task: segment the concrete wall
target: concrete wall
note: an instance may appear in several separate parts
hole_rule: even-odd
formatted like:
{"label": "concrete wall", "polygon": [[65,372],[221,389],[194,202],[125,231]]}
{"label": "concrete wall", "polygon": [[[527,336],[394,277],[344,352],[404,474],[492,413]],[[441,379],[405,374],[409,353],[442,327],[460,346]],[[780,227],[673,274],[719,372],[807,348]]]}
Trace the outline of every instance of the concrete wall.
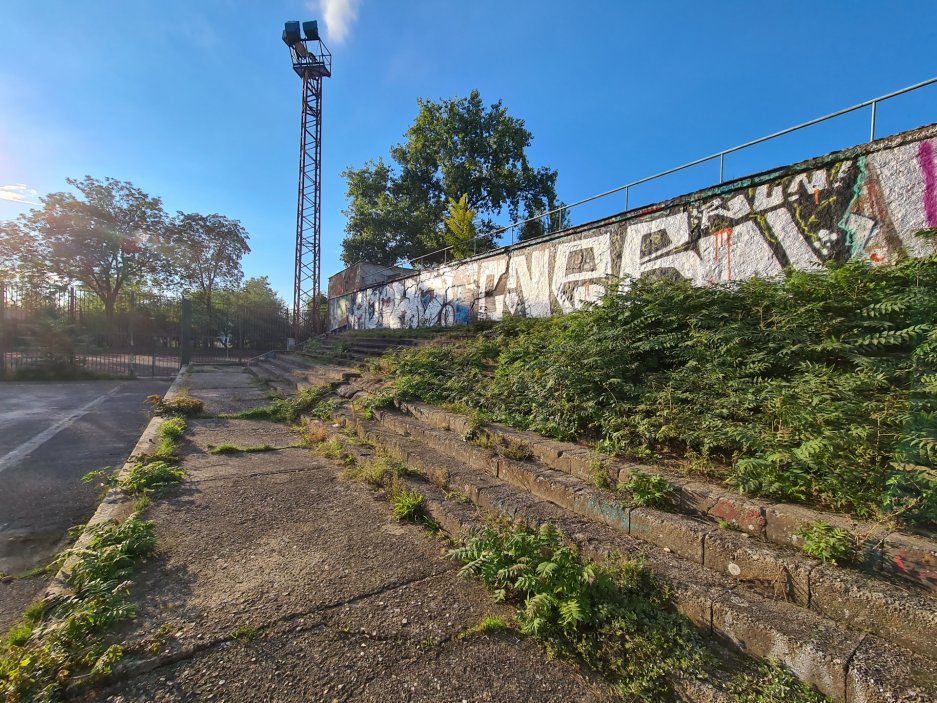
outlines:
{"label": "concrete wall", "polygon": [[761,174],[577,227],[558,235],[507,248],[341,295],[329,300],[330,329],[371,329],[464,324],[475,318],[500,320],[504,315],[544,316],[569,312],[602,297],[610,280],[644,276],[680,276],[702,285],[780,273],[786,265],[808,270],[825,261],[864,258],[879,264],[900,255],[922,256],[928,249],[912,235],[920,229],[937,226],[937,124],[857,147]]}

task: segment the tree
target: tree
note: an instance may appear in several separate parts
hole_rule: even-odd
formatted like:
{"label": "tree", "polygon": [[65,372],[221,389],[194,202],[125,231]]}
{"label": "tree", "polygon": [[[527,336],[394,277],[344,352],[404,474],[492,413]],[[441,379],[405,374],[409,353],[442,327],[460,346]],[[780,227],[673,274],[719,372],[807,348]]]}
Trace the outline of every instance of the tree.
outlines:
{"label": "tree", "polygon": [[112,317],[117,296],[125,287],[148,282],[160,284],[168,279],[169,269],[166,253],[167,223],[160,199],[152,197],[130,183],[107,178],[102,181],[87,176],[81,180],[67,179],[67,183],[78,191],[81,197],[65,192],[52,193],[42,198],[42,207],[20,217],[14,227],[3,227],[12,234],[4,237],[8,242],[15,238],[21,248],[21,268],[63,283],[79,282],[94,292],[103,303],[108,320]]}
{"label": "tree", "polygon": [[446,246],[452,247],[451,251],[453,258],[461,258],[473,252],[473,241],[476,236],[476,229],[474,221],[475,213],[467,204],[467,194],[463,194],[458,201],[448,197],[448,211],[444,218],[444,222],[447,231],[444,242]]}
{"label": "tree", "polygon": [[242,277],[241,258],[251,251],[248,243],[249,235],[238,221],[216,214],[206,215],[179,212],[171,225],[171,237],[175,274],[184,285],[201,294],[205,301],[207,314],[211,315],[213,293],[220,287],[237,287]]}
{"label": "tree", "polygon": [[[467,97],[436,102],[419,100],[419,113],[405,135],[405,141],[391,149],[392,165],[382,159],[367,162],[360,170],[350,167],[342,173],[347,182],[348,209],[343,212],[348,219],[342,257],[348,266],[360,260],[389,265],[445,247],[448,229],[445,222],[449,201],[465,197],[465,207],[477,215],[477,229],[484,232],[495,229],[495,218],[507,216],[511,221],[554,208],[556,171],[545,167],[533,168],[525,152],[533,137],[522,120],[509,115],[500,101],[486,108],[477,90]],[[479,241],[480,251],[494,243],[493,235]]]}

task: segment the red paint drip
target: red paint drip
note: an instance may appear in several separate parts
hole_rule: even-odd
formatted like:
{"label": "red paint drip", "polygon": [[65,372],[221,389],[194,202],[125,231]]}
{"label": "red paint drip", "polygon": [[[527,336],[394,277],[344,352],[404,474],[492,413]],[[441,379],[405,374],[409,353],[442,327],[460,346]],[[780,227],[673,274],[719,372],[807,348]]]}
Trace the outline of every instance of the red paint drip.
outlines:
{"label": "red paint drip", "polygon": [[732,280],[731,259],[731,239],[733,228],[728,227],[723,229],[715,231],[713,234],[715,247],[714,248],[714,263],[718,265],[720,257],[720,251],[722,247],[722,243],[723,237],[725,237],[726,255],[726,280]]}

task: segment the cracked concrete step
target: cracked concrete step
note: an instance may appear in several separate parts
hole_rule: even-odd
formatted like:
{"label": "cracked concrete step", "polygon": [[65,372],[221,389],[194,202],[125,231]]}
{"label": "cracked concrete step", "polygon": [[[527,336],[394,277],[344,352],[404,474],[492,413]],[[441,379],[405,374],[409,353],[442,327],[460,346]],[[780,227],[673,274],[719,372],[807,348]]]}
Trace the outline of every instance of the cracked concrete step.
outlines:
{"label": "cracked concrete step", "polygon": [[932,673],[933,661],[880,638],[851,631],[819,614],[792,604],[765,597],[733,579],[703,568],[670,551],[644,543],[615,528],[576,516],[567,510],[423,444],[414,437],[397,434],[372,421],[344,414],[339,418],[396,457],[424,473],[432,482],[458,491],[484,510],[531,524],[552,521],[590,554],[600,555],[613,552],[644,555],[649,566],[671,590],[677,607],[706,633],[754,657],[778,659],[800,677],[837,701],[872,703],[891,701],[934,700],[937,695],[937,680]]}
{"label": "cracked concrete step", "polygon": [[320,364],[303,366],[295,362],[283,364],[283,360],[266,359],[255,363],[248,367],[250,371],[260,378],[272,384],[283,395],[290,395],[303,387],[321,385],[328,385],[335,387],[347,383],[359,375],[359,371],[347,366]]}
{"label": "cracked concrete step", "polygon": [[[612,485],[630,480],[634,469],[664,476],[676,489],[675,508],[684,513],[705,518],[714,523],[723,522],[755,537],[786,546],[801,547],[802,539],[797,535],[801,529],[819,520],[845,529],[854,535],[863,535],[863,545],[858,554],[859,566],[907,581],[937,596],[937,539],[886,529],[876,525],[803,506],[761,500],[729,491],[719,485],[667,474],[659,468],[618,460],[610,460],[607,475]],[[543,438],[534,433],[517,430],[488,422],[481,431],[496,441],[507,440],[529,446],[535,458],[549,467],[588,481],[594,470],[595,455],[582,445]],[[401,403],[401,409],[418,419],[438,429],[464,434],[469,428],[469,417],[416,402]]]}
{"label": "cracked concrete step", "polygon": [[623,505],[619,494],[599,489],[578,478],[531,461],[517,461],[465,441],[452,432],[430,428],[413,418],[390,411],[376,414],[383,426],[399,435],[412,437],[429,447],[585,518],[601,522],[643,541],[662,548],[717,573],[732,577],[770,597],[780,597],[858,630],[871,632],[920,654],[937,659],[937,610],[931,597],[910,593],[895,585],[850,570],[826,566],[791,549],[754,539],[745,533],[719,528],[704,520],[645,507],[631,508]]}

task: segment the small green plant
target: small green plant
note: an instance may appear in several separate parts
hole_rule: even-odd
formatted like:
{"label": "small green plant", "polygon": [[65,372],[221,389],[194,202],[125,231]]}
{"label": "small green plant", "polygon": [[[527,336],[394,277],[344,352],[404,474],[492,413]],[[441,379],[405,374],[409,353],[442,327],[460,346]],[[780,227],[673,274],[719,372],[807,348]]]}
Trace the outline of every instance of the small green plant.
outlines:
{"label": "small green plant", "polygon": [[477,624],[468,628],[459,634],[458,639],[464,639],[477,634],[502,631],[511,629],[510,623],[500,616],[494,615],[487,615]]}
{"label": "small green plant", "polygon": [[402,463],[385,456],[381,456],[369,461],[357,465],[343,473],[343,477],[352,480],[365,483],[373,488],[378,489],[386,487],[393,487],[398,477],[413,472]]}
{"label": "small green plant", "polygon": [[208,451],[212,454],[221,455],[243,453],[255,453],[266,452],[275,450],[275,447],[268,444],[247,446],[241,446],[229,444],[222,444],[213,447]]}
{"label": "small green plant", "polygon": [[191,397],[184,393],[182,393],[173,398],[169,399],[156,395],[149,395],[146,400],[152,407],[155,414],[163,416],[179,415],[188,416],[195,416],[201,414],[204,408],[203,401]]}
{"label": "small green plant", "polygon": [[657,474],[650,474],[636,469],[631,472],[631,478],[626,482],[620,482],[617,488],[630,492],[632,497],[632,504],[639,507],[666,507],[675,488],[663,477]]}
{"label": "small green plant", "polygon": [[185,420],[182,416],[171,416],[164,421],[160,426],[158,432],[160,443],[154,455],[163,458],[169,458],[173,457],[180,442],[187,428],[187,424]]}
{"label": "small green plant", "polygon": [[415,521],[423,517],[424,511],[425,497],[417,491],[399,488],[391,493],[390,500],[392,507],[392,511],[394,518],[400,521],[404,520]]}
{"label": "small green plant", "polygon": [[367,395],[364,399],[357,403],[366,419],[374,419],[375,415],[375,411],[389,407],[393,405],[397,398],[397,394],[393,391],[387,391],[386,390],[378,393]]}
{"label": "small green plant", "polygon": [[803,541],[802,550],[807,554],[829,564],[841,564],[848,563],[852,559],[854,539],[847,529],[834,527],[823,521],[817,521],[801,528],[797,534]]}
{"label": "small green plant", "polygon": [[[467,426],[466,430],[462,433],[461,438],[465,441],[472,441],[478,438],[480,430],[484,427],[485,423],[484,415],[478,410],[469,410]],[[464,411],[464,408],[460,408],[459,412]]]}
{"label": "small green plant", "polygon": [[606,462],[599,455],[594,454],[590,461],[589,481],[597,488],[602,489],[606,489],[611,487],[611,482]]}
{"label": "small green plant", "polygon": [[137,463],[132,466],[125,476],[118,480],[117,484],[125,493],[137,496],[157,494],[172,486],[181,482],[185,476],[185,472],[179,467],[163,460],[153,460],[145,463]]}
{"label": "small green plant", "polygon": [[237,625],[230,635],[232,639],[244,642],[248,642],[254,639],[260,632],[260,628],[247,622],[242,622]]}
{"label": "small green plant", "polygon": [[754,672],[738,674],[729,684],[729,689],[738,703],[829,703],[830,699],[818,692],[809,685],[801,681],[791,672],[775,661],[764,661],[758,663]]}

